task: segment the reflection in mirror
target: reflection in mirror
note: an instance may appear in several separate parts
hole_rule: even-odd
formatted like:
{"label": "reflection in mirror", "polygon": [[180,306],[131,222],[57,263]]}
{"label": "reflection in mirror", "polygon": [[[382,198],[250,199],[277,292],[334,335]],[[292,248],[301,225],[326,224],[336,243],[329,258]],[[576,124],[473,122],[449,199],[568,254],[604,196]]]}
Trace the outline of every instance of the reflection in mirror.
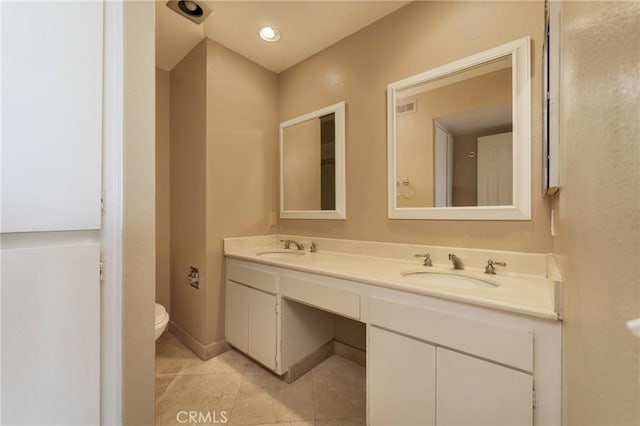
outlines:
{"label": "reflection in mirror", "polygon": [[401,183],[396,195],[398,207],[434,207],[512,205],[512,137],[511,96],[512,78],[511,57],[507,56],[442,78],[429,81],[396,92],[396,127],[397,173]]}
{"label": "reflection in mirror", "polygon": [[284,210],[335,210],[335,112],[321,117],[317,117],[298,124],[285,128],[283,132],[283,166],[284,180],[283,184]]}
{"label": "reflection in mirror", "polygon": [[527,37],[388,85],[389,218],[413,219],[530,219],[530,109],[529,38]]}
{"label": "reflection in mirror", "polygon": [[345,218],[344,199],[344,103],[340,103],[285,122],[280,125],[281,191],[281,218],[312,218],[341,219]]}

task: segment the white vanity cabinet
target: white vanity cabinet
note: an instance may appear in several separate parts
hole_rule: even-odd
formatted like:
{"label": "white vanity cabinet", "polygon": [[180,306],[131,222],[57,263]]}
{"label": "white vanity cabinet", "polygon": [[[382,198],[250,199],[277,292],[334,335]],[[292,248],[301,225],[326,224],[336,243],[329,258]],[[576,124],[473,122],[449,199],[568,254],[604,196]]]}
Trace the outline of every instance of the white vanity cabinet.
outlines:
{"label": "white vanity cabinet", "polygon": [[271,272],[252,267],[244,263],[227,261],[225,307],[225,333],[228,343],[270,369],[276,370],[277,332],[277,275]]}
{"label": "white vanity cabinet", "polygon": [[369,420],[371,424],[435,425],[442,426],[460,425],[515,426],[533,425],[534,396],[533,383],[533,334],[522,330],[505,328],[499,325],[432,309],[426,306],[376,298],[371,298],[370,303],[367,356],[368,360]]}
{"label": "white vanity cabinet", "polygon": [[387,425],[391,424],[437,426],[467,425],[482,426],[513,426],[533,424],[533,375],[454,351],[374,326],[369,327],[368,357],[369,425]]}
{"label": "white vanity cabinet", "polygon": [[333,340],[333,313],[367,323],[367,424],[372,425],[474,425],[507,426],[560,424],[561,325],[558,321],[434,297],[355,280],[348,276],[324,275],[315,270],[307,272],[298,263],[290,267],[268,265],[230,257],[227,261],[226,332],[229,343],[279,374],[296,371],[317,350]]}

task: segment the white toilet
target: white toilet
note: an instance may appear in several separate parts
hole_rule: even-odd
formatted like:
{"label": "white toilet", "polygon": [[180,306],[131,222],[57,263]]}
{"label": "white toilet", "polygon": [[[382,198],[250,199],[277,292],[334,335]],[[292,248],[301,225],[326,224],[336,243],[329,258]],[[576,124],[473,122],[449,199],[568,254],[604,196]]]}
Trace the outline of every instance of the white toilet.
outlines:
{"label": "white toilet", "polygon": [[169,316],[165,308],[156,302],[155,307],[155,339],[157,340],[163,333],[166,329],[169,321]]}

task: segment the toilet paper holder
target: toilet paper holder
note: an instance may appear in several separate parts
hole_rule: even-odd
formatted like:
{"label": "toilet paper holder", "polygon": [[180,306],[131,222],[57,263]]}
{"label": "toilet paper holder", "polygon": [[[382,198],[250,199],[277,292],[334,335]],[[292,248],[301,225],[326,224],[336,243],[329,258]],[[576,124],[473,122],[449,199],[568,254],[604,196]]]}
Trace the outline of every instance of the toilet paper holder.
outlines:
{"label": "toilet paper holder", "polygon": [[190,271],[188,275],[187,276],[189,280],[190,285],[198,290],[199,286],[199,268],[191,266],[190,267]]}

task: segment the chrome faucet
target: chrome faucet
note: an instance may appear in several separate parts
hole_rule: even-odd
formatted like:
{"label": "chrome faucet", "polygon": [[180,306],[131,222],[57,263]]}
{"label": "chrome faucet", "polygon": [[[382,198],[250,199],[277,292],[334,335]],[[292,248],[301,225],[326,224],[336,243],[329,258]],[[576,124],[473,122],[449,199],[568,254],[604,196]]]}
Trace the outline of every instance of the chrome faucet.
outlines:
{"label": "chrome faucet", "polygon": [[505,267],[507,266],[506,262],[496,262],[490,259],[489,258],[487,266],[485,268],[485,273],[488,274],[494,275],[496,274],[494,265]]}
{"label": "chrome faucet", "polygon": [[301,243],[296,242],[298,241],[286,239],[288,240],[279,240],[284,243],[284,249],[290,249],[290,245],[293,244],[295,245],[298,250],[304,250],[304,245]]}
{"label": "chrome faucet", "polygon": [[291,240],[280,240],[284,245],[284,249],[290,249]]}
{"label": "chrome faucet", "polygon": [[462,270],[464,269],[464,265],[460,258],[454,254],[450,253],[447,258],[452,262],[453,266],[453,269],[458,270]]}
{"label": "chrome faucet", "polygon": [[296,246],[298,250],[304,250],[304,245],[301,243],[296,242],[295,240],[291,240],[291,244],[292,243]]}
{"label": "chrome faucet", "polygon": [[433,266],[431,258],[430,253],[425,253],[427,254],[415,254],[414,256],[417,258],[424,257],[424,261],[423,266],[427,266],[429,267]]}

